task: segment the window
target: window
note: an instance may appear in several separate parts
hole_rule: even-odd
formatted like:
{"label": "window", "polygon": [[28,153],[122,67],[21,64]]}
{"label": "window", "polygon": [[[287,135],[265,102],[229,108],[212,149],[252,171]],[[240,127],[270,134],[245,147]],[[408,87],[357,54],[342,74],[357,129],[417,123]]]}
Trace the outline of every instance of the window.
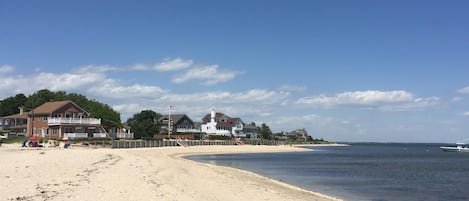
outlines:
{"label": "window", "polygon": [[75,127],[75,132],[78,133],[84,133],[84,131],[83,127]]}
{"label": "window", "polygon": [[47,121],[48,117],[49,116],[44,115],[46,116],[43,116],[43,120]]}
{"label": "window", "polygon": [[66,113],[65,114],[66,119],[67,118],[71,118],[72,116],[72,114],[68,112]]}
{"label": "window", "polygon": [[71,127],[65,127],[65,133],[73,133],[73,128]]}

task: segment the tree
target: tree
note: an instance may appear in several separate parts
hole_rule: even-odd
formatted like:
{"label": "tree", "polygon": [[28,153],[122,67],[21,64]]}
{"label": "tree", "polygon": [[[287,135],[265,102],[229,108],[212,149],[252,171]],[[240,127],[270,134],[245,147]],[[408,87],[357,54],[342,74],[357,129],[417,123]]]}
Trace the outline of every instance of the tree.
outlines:
{"label": "tree", "polygon": [[101,123],[106,129],[109,129],[115,127],[122,127],[122,125],[120,117],[120,113],[119,113],[112,109],[109,105],[101,103],[95,100],[88,100],[82,107],[90,113],[90,117],[93,118],[99,118],[102,120]]}
{"label": "tree", "polygon": [[139,139],[137,138],[151,137],[159,131],[157,123],[158,120],[162,115],[151,110],[144,110],[139,113],[135,114],[130,118],[127,121],[127,125],[130,126],[136,138]]}
{"label": "tree", "polygon": [[5,99],[0,101],[0,116],[5,116],[13,114],[17,114],[19,111],[19,107],[23,106],[25,103],[27,99],[25,95],[23,94],[17,94],[17,95],[13,97],[9,97]]}
{"label": "tree", "polygon": [[46,89],[42,89],[34,93],[27,98],[27,101],[26,101],[24,106],[27,108],[34,108],[39,106],[46,102],[66,100],[65,97],[66,93],[64,91],[52,92],[50,90]]}
{"label": "tree", "polygon": [[270,140],[272,139],[272,135],[273,135],[271,130],[269,126],[268,126],[264,123],[263,122],[260,128],[259,126],[259,132],[261,135],[262,139],[266,139]]}

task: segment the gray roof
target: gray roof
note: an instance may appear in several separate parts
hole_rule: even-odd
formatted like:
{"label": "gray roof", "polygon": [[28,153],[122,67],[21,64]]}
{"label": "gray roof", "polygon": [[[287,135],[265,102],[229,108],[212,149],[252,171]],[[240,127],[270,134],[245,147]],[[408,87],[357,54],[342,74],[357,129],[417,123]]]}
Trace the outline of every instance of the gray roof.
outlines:
{"label": "gray roof", "polygon": [[[173,114],[171,115],[171,119],[172,119],[174,123],[176,123],[185,117],[186,117],[190,120],[193,121],[185,114]],[[168,118],[168,115],[164,115],[157,120],[159,121],[168,120],[169,116]]]}

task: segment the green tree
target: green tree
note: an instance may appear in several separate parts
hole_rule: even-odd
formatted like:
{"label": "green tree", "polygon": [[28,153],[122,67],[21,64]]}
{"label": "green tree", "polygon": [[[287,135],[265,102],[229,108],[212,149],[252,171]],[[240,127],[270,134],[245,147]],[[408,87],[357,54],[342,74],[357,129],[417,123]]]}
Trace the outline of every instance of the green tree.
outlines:
{"label": "green tree", "polygon": [[93,118],[98,118],[102,119],[101,124],[108,130],[114,127],[121,127],[123,126],[121,122],[120,115],[121,114],[114,110],[109,105],[101,103],[95,100],[89,100],[80,107],[82,107],[90,113],[90,117]]}
{"label": "green tree", "polygon": [[47,89],[42,89],[30,95],[25,103],[25,108],[34,108],[39,106],[43,104],[44,103],[52,101],[58,101],[65,100],[65,95],[66,93],[62,91],[57,92],[53,92]]}
{"label": "green tree", "polygon": [[158,120],[162,115],[151,110],[144,110],[139,113],[135,114],[130,118],[127,121],[127,125],[130,126],[134,134],[136,139],[140,138],[151,137],[159,131],[157,123]]}
{"label": "green tree", "polygon": [[0,116],[5,116],[19,113],[19,107],[23,106],[25,103],[27,99],[27,97],[23,94],[17,94],[17,95],[13,97],[9,97],[5,99],[0,101]]}
{"label": "green tree", "polygon": [[272,138],[273,133],[272,132],[269,126],[268,126],[264,123],[262,123],[260,127],[258,128],[262,139],[266,139],[271,140]]}

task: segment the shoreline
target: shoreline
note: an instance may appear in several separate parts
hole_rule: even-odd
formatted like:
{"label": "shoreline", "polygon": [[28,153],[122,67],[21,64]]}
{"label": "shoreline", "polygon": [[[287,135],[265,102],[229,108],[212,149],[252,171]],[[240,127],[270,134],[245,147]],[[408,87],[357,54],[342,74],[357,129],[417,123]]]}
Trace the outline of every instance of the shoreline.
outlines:
{"label": "shoreline", "polygon": [[[187,153],[177,154],[173,156],[176,157],[194,162],[199,163],[203,165],[212,166],[212,168],[225,168],[234,171],[261,179],[266,180],[273,183],[277,185],[283,186],[290,189],[307,193],[322,198],[333,201],[343,201],[341,199],[334,197],[321,193],[309,190],[275,179],[253,172],[246,170],[227,166],[215,165],[207,163],[195,161],[185,157],[194,156],[207,155],[228,154],[232,154],[269,153],[295,152],[304,152],[313,151],[315,150],[302,148],[301,146],[305,146],[306,145],[294,145],[290,146],[296,150],[278,150],[256,151],[254,152],[248,151],[232,152],[228,151],[220,153],[221,152],[215,152],[193,153]],[[350,146],[345,144],[307,144],[306,146],[311,147],[337,146]],[[281,145],[279,146],[272,146],[275,147],[287,147],[290,145]],[[241,145],[244,146],[251,146],[256,147],[260,145]]]}
{"label": "shoreline", "polygon": [[292,146],[260,146],[243,145],[239,146],[206,146],[184,147],[170,147],[131,149],[114,149],[100,148],[96,149],[82,148],[60,149],[40,149],[28,151],[16,150],[0,147],[0,152],[3,166],[0,176],[4,181],[0,189],[0,194],[9,196],[2,196],[1,201],[23,200],[27,201],[40,200],[128,200],[206,200],[271,200],[308,200],[327,201],[340,199],[308,190],[254,173],[244,170],[199,162],[184,158],[190,155],[236,153],[261,153],[311,151],[303,148]]}

